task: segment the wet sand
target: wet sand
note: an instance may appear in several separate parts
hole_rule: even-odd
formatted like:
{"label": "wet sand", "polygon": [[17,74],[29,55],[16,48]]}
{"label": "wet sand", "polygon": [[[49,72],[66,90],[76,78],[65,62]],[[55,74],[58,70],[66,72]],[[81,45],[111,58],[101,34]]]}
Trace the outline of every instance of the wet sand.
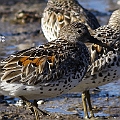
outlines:
{"label": "wet sand", "polygon": [[[5,37],[5,42],[1,42],[0,45],[0,61],[4,58],[17,51],[30,47],[42,44],[43,43],[47,42],[41,30],[40,24],[40,20],[36,21],[31,21],[23,23],[16,22],[15,19],[16,14],[21,10],[33,12],[34,11],[38,13],[39,17],[43,16],[42,15],[43,10],[47,3],[43,0],[24,0],[26,1],[18,0],[3,0],[5,1],[0,1],[0,34],[4,35]],[[49,116],[41,116],[41,120],[79,120],[83,119],[83,110],[81,98],[81,93],[71,93],[55,98],[44,100],[44,101],[39,107],[44,110],[48,111],[51,115]],[[96,113],[95,115],[97,116],[101,116],[100,119],[116,120],[120,120],[120,81],[117,81],[117,82],[109,84],[105,86],[100,87],[100,89],[96,91],[92,90],[91,91],[91,92],[93,107]],[[0,101],[0,120],[34,120],[35,118],[33,114],[23,106],[17,106],[14,104],[17,100],[12,98],[12,99],[5,98],[5,100],[1,96]],[[120,7],[116,4],[115,0],[105,0],[107,1],[101,0],[102,1],[96,0],[83,0],[85,1],[80,0],[80,3],[86,8],[87,8],[96,15],[101,25],[107,24],[107,22],[112,11]],[[39,32],[33,32],[37,30],[39,30]],[[23,33],[24,34],[19,34],[19,33]],[[101,4],[101,8],[99,7]],[[96,3],[98,2],[99,4]]]}

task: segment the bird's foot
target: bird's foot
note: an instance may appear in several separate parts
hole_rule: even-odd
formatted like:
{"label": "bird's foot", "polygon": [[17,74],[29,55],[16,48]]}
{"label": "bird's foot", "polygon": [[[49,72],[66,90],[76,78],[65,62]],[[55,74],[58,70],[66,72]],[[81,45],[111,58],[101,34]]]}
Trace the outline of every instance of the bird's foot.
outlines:
{"label": "bird's foot", "polygon": [[34,114],[36,118],[36,120],[40,120],[40,117],[43,116],[50,115],[48,113],[43,111],[39,109],[36,103],[32,103],[24,97],[23,96],[19,96],[26,104],[27,108],[31,110]]}

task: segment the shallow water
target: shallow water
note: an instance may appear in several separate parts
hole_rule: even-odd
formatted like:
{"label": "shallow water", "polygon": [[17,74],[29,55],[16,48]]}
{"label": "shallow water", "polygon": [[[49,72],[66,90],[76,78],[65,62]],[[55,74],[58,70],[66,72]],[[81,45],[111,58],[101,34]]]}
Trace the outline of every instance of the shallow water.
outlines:
{"label": "shallow water", "polygon": [[[106,85],[99,87],[100,91],[93,94],[91,89],[91,97],[93,105],[93,109],[96,105],[100,110],[97,111],[96,116],[107,116],[109,117],[112,111],[112,108],[111,110],[106,112],[106,109],[110,107],[116,107],[114,108],[120,110],[120,79],[118,82],[110,83]],[[83,116],[82,106],[81,101],[81,94],[79,93],[70,93],[66,94],[56,98],[46,100],[45,104],[43,105],[39,105],[41,109],[43,109],[50,112],[64,114],[80,114],[78,115]],[[119,115],[120,117],[120,113],[119,111],[117,115]]]}
{"label": "shallow water", "polygon": [[[1,42],[0,45],[0,60],[1,60],[6,57],[15,52],[20,50],[34,46],[39,45],[46,42],[46,40],[43,35],[41,31],[40,34],[35,35],[33,34],[27,34],[17,35],[19,34],[13,35],[13,33],[19,33],[26,32],[30,33],[33,31],[37,30],[41,30],[40,25],[40,23],[36,22],[33,24],[29,23],[22,25],[18,24],[14,24],[8,21],[4,21],[0,20],[0,34],[4,36],[5,36],[5,42]],[[101,107],[102,110],[98,110],[100,111],[95,115],[103,116],[107,116],[114,115],[113,109],[110,109],[113,105],[114,108],[114,105],[119,112],[120,110],[120,79],[119,81],[105,85],[105,86],[100,87],[100,91],[95,94],[92,94],[92,101],[94,105],[94,106]],[[44,100],[46,101],[45,104],[40,105],[40,108],[42,108],[50,112],[56,112],[62,114],[78,114],[78,112],[80,116],[83,116],[81,100],[81,94],[79,93],[73,94],[75,93],[69,93],[71,94],[67,94],[60,97]],[[112,11],[118,8],[119,6],[116,4],[117,0],[79,0],[80,4],[92,11],[96,16],[100,22],[101,25],[107,24],[109,17]],[[9,103],[15,103],[13,102],[19,99],[9,99],[8,101],[8,97],[6,98],[5,98],[8,102]],[[41,7],[41,14],[45,5],[44,3],[40,3]],[[21,9],[19,7],[13,6],[13,7],[17,12],[17,9]],[[24,9],[28,7],[23,6]],[[120,116],[120,114],[118,111],[118,116]],[[109,111],[107,111],[107,109],[108,107],[109,109]],[[30,5],[29,4],[29,8],[30,10]],[[34,9],[37,9],[36,6]],[[11,14],[12,16],[14,15],[12,14]],[[22,6],[20,3],[19,4]],[[9,6],[8,7],[10,10]]]}

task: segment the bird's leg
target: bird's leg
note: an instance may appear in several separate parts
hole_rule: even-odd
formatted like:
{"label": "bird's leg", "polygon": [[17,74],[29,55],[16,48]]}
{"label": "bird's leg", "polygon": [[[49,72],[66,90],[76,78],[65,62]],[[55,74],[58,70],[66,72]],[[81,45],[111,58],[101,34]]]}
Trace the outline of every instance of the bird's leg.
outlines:
{"label": "bird's leg", "polygon": [[[38,116],[39,115],[38,112],[42,113],[42,115],[50,115],[43,111],[38,108],[38,104],[37,104],[37,101],[35,100],[33,101],[33,104],[35,107],[33,108],[34,109],[34,114],[35,114],[35,116]],[[37,109],[36,108],[37,108]],[[37,114],[38,114],[38,115]]]}
{"label": "bird's leg", "polygon": [[37,105],[35,104],[37,103],[32,103],[24,97],[23,96],[19,96],[26,104],[29,109],[35,114],[36,120],[37,120],[41,119],[39,118],[39,114],[42,115],[49,115],[47,113],[39,109]]}
{"label": "bird's leg", "polygon": [[86,100],[86,92],[85,90],[82,94],[82,99],[84,112],[84,118],[87,119],[89,118],[88,113]]}
{"label": "bird's leg", "polygon": [[84,93],[86,93],[86,97],[88,104],[90,113],[90,117],[94,117],[94,113],[93,113],[91,101],[90,96],[89,90],[85,90],[87,91]]}

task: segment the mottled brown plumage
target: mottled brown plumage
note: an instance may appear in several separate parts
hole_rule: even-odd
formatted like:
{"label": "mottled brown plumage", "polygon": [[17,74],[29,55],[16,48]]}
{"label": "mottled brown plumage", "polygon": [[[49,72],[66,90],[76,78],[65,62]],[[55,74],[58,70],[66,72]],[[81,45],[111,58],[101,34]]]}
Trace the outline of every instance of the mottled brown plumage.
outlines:
{"label": "mottled brown plumage", "polygon": [[77,1],[78,0],[48,0],[47,6],[46,7],[43,13],[43,16],[41,20],[41,26],[44,34],[48,41],[49,41],[53,40],[57,38],[60,30],[62,27],[75,21],[85,24],[88,28],[91,33],[91,29],[95,29],[99,27],[100,26],[97,20],[93,14],[89,11],[81,6]]}
{"label": "mottled brown plumage", "polygon": [[[3,66],[4,64],[3,71],[3,76],[1,77],[0,88],[0,92],[5,95],[8,95],[22,98],[25,102],[26,101],[29,106],[32,105],[25,99],[39,99],[57,96],[67,92],[74,87],[81,81],[85,74],[90,63],[90,57],[89,52],[87,48],[83,42],[86,42],[99,43],[97,44],[108,47],[107,46],[91,36],[86,26],[80,23],[74,22],[68,25],[67,25],[61,29],[60,33],[59,38],[53,41],[47,43],[38,47],[29,48],[12,55],[8,58],[2,61]],[[32,107],[35,112],[39,110],[33,104]],[[38,119],[38,115],[36,115],[36,119]]]}
{"label": "mottled brown plumage", "polygon": [[[83,95],[85,98],[90,99],[87,95],[89,94],[88,90],[92,88],[94,88],[114,81],[119,79],[120,77],[120,15],[120,9],[117,10],[113,12],[107,25],[102,26],[95,30],[93,32],[92,36],[105,43],[109,45],[114,48],[114,51],[110,51],[107,49],[98,45],[92,45],[91,53],[92,63],[93,64],[89,65],[88,70],[82,81],[79,84],[79,85],[72,90],[70,90],[76,92],[81,91],[86,95]],[[91,103],[88,104],[90,104],[89,108],[90,107],[91,116],[93,117],[94,116],[92,110]],[[85,117],[88,118],[89,118],[87,111],[87,108],[84,108],[86,112]]]}

